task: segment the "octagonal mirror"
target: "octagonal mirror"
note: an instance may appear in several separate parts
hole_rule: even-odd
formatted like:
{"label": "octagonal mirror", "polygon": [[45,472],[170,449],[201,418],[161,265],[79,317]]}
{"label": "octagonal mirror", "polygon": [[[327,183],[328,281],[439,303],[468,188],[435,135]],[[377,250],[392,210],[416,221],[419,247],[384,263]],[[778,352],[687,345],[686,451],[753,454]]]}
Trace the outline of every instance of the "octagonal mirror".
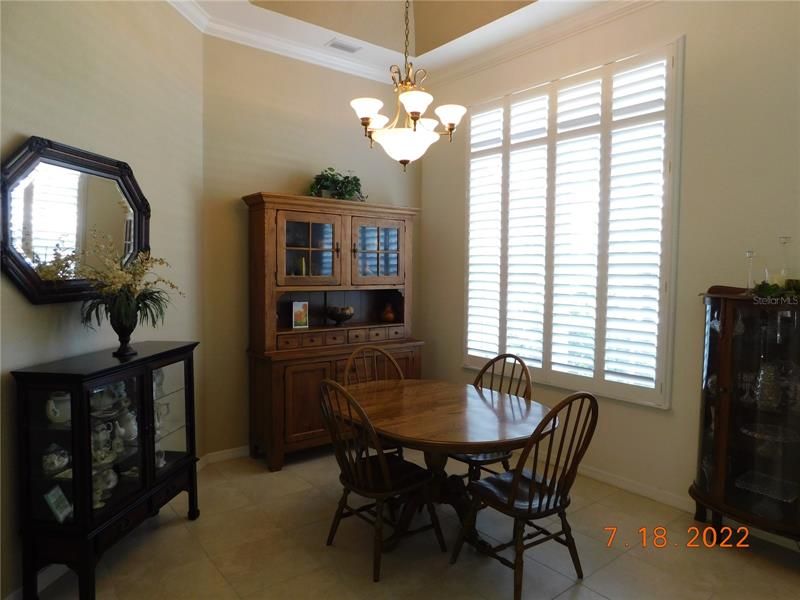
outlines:
{"label": "octagonal mirror", "polygon": [[[108,251],[124,262],[130,261],[138,252],[148,249],[149,206],[138,185],[129,166],[125,163],[38,137],[32,137],[2,165],[2,199],[3,219],[2,268],[30,301],[36,303],[61,302],[85,299],[95,295],[88,281],[80,278],[76,270],[77,265],[99,266],[100,258],[93,247],[99,240]],[[65,268],[62,259],[68,255],[76,257]]]}

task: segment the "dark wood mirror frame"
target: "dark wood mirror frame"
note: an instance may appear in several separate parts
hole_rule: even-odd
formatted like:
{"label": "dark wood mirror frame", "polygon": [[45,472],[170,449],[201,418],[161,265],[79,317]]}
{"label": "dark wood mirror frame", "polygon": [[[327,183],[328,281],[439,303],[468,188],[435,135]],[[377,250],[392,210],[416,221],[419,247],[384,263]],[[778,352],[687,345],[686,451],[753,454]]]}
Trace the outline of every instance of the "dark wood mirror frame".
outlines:
{"label": "dark wood mirror frame", "polygon": [[32,304],[68,302],[88,299],[97,295],[86,279],[76,279],[57,281],[42,280],[27,260],[13,246],[11,240],[10,191],[19,180],[25,177],[41,162],[64,167],[116,181],[122,193],[130,205],[133,212],[133,250],[131,258],[139,252],[149,250],[149,234],[150,206],[134,177],[131,167],[126,163],[36,136],[32,136],[3,162],[0,184],[2,211],[2,242],[0,246],[2,269]]}

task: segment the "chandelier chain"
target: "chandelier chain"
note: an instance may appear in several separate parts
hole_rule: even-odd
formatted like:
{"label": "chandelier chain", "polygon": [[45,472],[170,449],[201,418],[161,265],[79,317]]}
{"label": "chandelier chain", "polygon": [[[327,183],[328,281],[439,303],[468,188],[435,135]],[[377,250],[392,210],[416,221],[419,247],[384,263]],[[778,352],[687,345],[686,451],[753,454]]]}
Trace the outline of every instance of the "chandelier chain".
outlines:
{"label": "chandelier chain", "polygon": [[405,36],[404,59],[404,74],[408,72],[409,39],[410,34],[409,17],[409,13],[410,1],[406,0],[405,5]]}

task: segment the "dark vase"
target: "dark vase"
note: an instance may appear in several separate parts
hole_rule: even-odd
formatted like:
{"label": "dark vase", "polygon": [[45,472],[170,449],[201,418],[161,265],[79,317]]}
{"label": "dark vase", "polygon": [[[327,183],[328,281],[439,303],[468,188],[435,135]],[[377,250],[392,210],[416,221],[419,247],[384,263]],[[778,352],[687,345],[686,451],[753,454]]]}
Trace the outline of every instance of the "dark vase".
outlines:
{"label": "dark vase", "polygon": [[135,299],[130,293],[122,292],[111,300],[109,306],[109,320],[112,328],[118,336],[120,346],[112,355],[121,359],[130,358],[138,353],[129,344],[131,335],[138,323],[138,313]]}

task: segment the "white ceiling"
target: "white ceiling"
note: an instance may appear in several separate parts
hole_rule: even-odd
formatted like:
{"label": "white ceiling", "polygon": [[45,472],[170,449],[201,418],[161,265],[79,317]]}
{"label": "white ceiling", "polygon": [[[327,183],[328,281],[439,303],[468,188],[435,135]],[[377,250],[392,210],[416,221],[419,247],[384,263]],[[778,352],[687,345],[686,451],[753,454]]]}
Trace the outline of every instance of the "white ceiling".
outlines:
{"label": "white ceiling", "polygon": [[[272,11],[257,7],[244,0],[168,0],[180,13],[204,33],[286,56],[381,82],[389,83],[389,65],[403,63],[401,53]],[[466,71],[468,63],[478,61],[483,65],[504,60],[527,50],[545,45],[583,28],[594,22],[606,20],[653,3],[647,0],[613,1],[589,0],[540,0],[419,56],[414,58],[415,65],[433,72],[431,79],[442,80],[435,72],[449,69],[448,79]],[[328,46],[335,39],[359,48],[357,52],[351,54]]]}

